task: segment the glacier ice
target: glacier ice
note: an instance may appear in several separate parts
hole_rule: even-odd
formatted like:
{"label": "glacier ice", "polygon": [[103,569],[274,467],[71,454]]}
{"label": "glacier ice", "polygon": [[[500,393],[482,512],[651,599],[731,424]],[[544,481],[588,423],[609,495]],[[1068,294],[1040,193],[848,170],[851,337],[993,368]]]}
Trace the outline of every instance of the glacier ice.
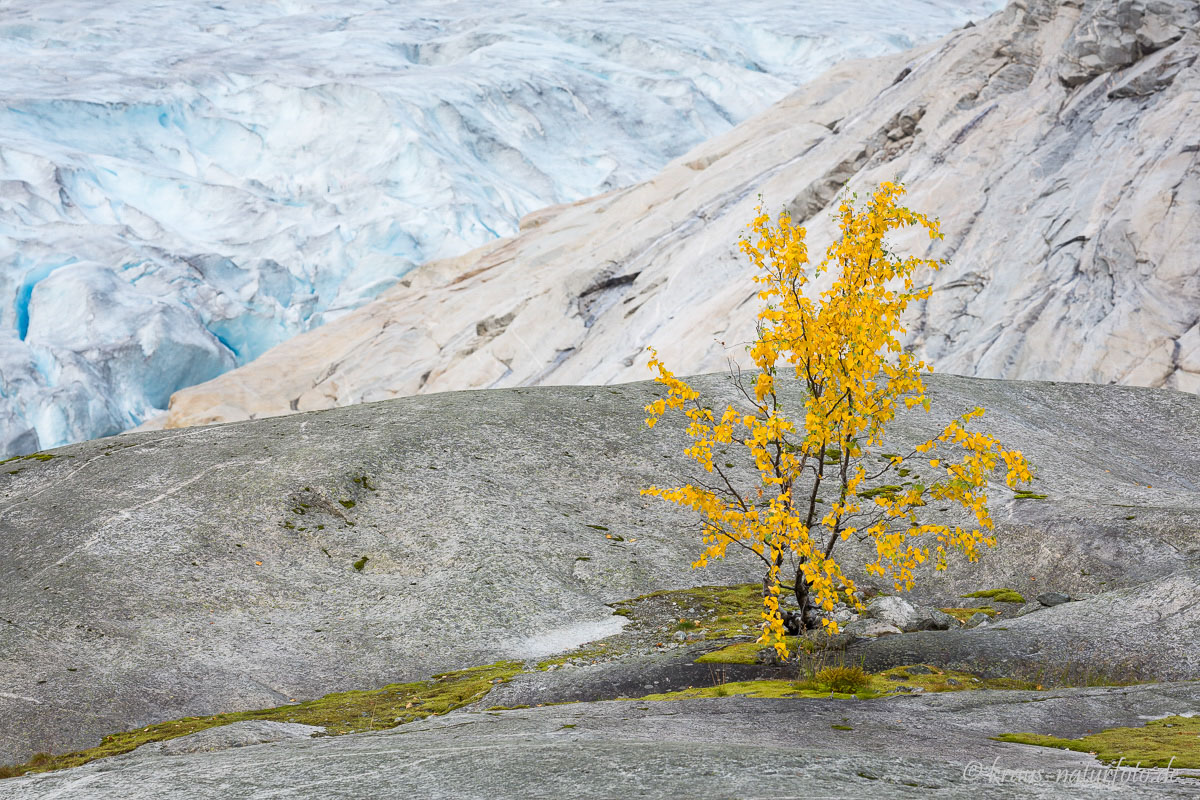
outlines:
{"label": "glacier ice", "polygon": [[0,457],[118,432],[165,408],[170,393],[253,359],[272,345],[368,301],[422,261],[459,253],[515,230],[520,216],[546,205],[570,201],[642,179],[698,143],[760,110],[838,60],[907,48],[999,9],[1001,0],[866,0],[851,7],[841,2],[625,0],[436,0],[325,2],[294,0],[254,3],[8,0],[0,17]]}

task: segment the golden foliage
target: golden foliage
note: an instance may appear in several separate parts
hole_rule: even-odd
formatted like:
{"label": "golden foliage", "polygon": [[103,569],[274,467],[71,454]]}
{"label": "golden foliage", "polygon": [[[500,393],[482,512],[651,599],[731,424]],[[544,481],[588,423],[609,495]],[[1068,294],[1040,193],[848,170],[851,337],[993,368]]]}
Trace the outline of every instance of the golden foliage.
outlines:
{"label": "golden foliage", "polygon": [[[914,568],[929,559],[944,570],[949,549],[958,549],[974,562],[981,546],[995,544],[987,494],[989,476],[1003,464],[1008,487],[1033,479],[1023,454],[968,426],[984,409],[971,409],[907,455],[879,455],[885,429],[900,407],[931,409],[921,376],[929,367],[901,347],[901,316],[910,303],[929,297],[931,288],[915,286],[913,275],[922,266],[935,270],[944,262],[912,257],[901,259],[887,249],[887,232],[919,225],[934,239],[942,239],[937,221],[897,205],[903,186],[883,182],[860,213],[849,201],[839,206],[841,235],[810,273],[804,228],[793,225],[786,212],[773,225],[760,206],[741,247],[758,271],[753,280],[763,285],[756,341],[747,349],[759,371],[753,387],[753,410],[745,414],[730,404],[720,415],[700,403],[698,393],[666,368],[652,347],[649,365],[669,394],[645,407],[650,428],[669,410],[684,410],[693,444],[684,452],[720,479],[711,486],[649,487],[641,491],[699,511],[705,519],[702,534],[706,548],[693,567],[724,556],[731,543],[756,555],[766,564],[762,643],[770,643],[786,658],[785,628],[779,607],[780,573],[786,559],[795,569],[795,592],[799,601],[832,610],[840,592],[858,605],[854,584],[831,554],[837,542],[853,536],[873,540],[877,557],[865,566],[867,573],[890,577],[898,590],[912,588]],[[714,445],[742,444],[759,472],[759,485],[748,494],[735,490],[729,476],[713,459]],[[780,409],[775,387],[779,370],[789,365],[808,392],[801,426]],[[929,519],[929,502],[957,503],[972,514],[968,527]],[[834,281],[813,300],[804,290],[826,271]],[[836,633],[836,622],[823,618],[825,629]],[[823,488],[835,498],[826,504],[819,495]],[[888,475],[898,476],[883,487],[876,482]]]}

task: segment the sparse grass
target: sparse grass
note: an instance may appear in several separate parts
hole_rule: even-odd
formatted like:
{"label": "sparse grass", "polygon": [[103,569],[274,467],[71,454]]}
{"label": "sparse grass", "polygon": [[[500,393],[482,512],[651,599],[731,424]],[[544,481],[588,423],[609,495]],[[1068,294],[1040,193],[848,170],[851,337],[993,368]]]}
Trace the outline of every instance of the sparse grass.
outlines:
{"label": "sparse grass", "polygon": [[552,666],[560,666],[573,661],[579,661],[586,662],[608,657],[612,652],[604,642],[585,645],[554,657],[539,662],[535,668],[543,672]]}
{"label": "sparse grass", "polygon": [[977,598],[990,599],[997,602],[1016,603],[1026,603],[1025,598],[1017,591],[1007,588],[997,588],[993,589],[977,591],[960,596],[966,598]]}
{"label": "sparse grass", "polygon": [[691,630],[701,631],[706,639],[715,639],[745,636],[750,628],[756,633],[761,622],[762,602],[762,587],[760,583],[749,583],[732,586],[707,586],[678,590],[662,590],[612,604],[616,613],[628,608],[634,614],[637,606],[648,599],[672,604],[687,616],[688,620],[696,625]]}
{"label": "sparse grass", "polygon": [[816,676],[817,682],[824,686],[828,686],[833,693],[854,693],[862,690],[867,687],[870,682],[870,675],[860,666],[847,667],[843,665],[823,668]]}
{"label": "sparse grass", "polygon": [[983,613],[990,617],[997,616],[1000,612],[989,606],[969,608],[942,608],[940,610],[954,617],[960,622],[964,623],[976,613]]}
{"label": "sparse grass", "polygon": [[1177,769],[1200,769],[1200,717],[1172,716],[1150,721],[1143,727],[1112,728],[1076,739],[1069,739],[1030,733],[1006,733],[992,738],[1000,741],[1058,748],[1094,754],[1100,762],[1111,765],[1123,761],[1124,766],[1169,767]]}
{"label": "sparse grass", "polygon": [[771,680],[756,680],[729,682],[716,686],[690,688],[672,692],[652,694],[637,699],[643,701],[668,701],[686,699],[739,696],[761,698],[827,697],[829,693],[803,688],[793,681],[778,679]]}
{"label": "sparse grass", "polygon": [[305,724],[324,727],[327,736],[383,729],[445,713],[481,699],[497,683],[506,681],[522,670],[519,661],[497,663],[433,676],[429,680],[389,685],[378,689],[334,693],[315,700],[273,708],[186,718],[104,737],[100,745],[84,750],[58,755],[38,754],[22,765],[0,767],[0,777],[48,771],[81,765],[97,759],[126,753],[143,744],[171,739],[239,721],[262,720]]}
{"label": "sparse grass", "polygon": [[876,673],[868,673],[860,667],[826,663],[824,654],[819,651],[802,661],[798,680],[768,679],[727,682],[708,687],[696,687],[672,692],[653,694],[639,699],[656,701],[733,696],[768,698],[808,697],[813,698],[847,698],[853,696],[861,700],[875,699],[915,693],[927,693],[983,689],[1028,690],[1040,688],[1030,681],[1002,678],[984,678],[965,672],[941,669],[921,664],[896,667]]}
{"label": "sparse grass", "polygon": [[1101,667],[1075,664],[1047,666],[1039,666],[1032,674],[1032,680],[1037,686],[1076,687],[1122,686],[1139,685],[1156,682],[1140,664],[1130,662],[1111,663]]}
{"label": "sparse grass", "polygon": [[14,456],[1,460],[0,465],[20,460],[33,460],[41,462],[45,462],[58,457],[53,454],[41,452],[31,454]]}
{"label": "sparse grass", "polygon": [[[737,664],[752,664],[757,663],[757,653],[762,649],[770,648],[752,641],[732,644],[720,649],[704,654],[696,659],[696,663]],[[805,637],[786,637],[785,641],[790,651],[802,650],[807,652],[816,648],[813,641]]]}

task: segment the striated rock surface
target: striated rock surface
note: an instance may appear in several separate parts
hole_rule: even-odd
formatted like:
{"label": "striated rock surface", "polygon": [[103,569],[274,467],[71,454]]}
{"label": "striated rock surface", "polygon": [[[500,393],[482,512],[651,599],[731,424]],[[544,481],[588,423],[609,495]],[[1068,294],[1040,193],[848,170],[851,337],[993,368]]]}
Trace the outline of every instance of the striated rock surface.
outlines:
{"label": "striated rock surface", "polygon": [[[637,492],[649,484],[680,485],[695,474],[682,417],[646,430],[641,409],[662,387],[643,382],[605,387],[574,386],[449,393],[206,428],[143,433],[79,444],[0,466],[0,745],[0,763],[24,761],[31,753],[94,746],[102,735],[186,716],[269,707],[340,690],[372,687],[508,658],[537,659],[616,632],[624,621],[603,604],[665,588],[753,581],[762,577],[752,559],[731,558],[695,572],[688,567],[701,549],[696,516]],[[994,381],[933,374],[928,380],[935,413],[907,410],[893,424],[888,445],[904,453],[966,408],[985,406],[982,428],[1025,452],[1040,473],[1034,490],[1047,499],[1022,499],[1000,486],[990,493],[1000,543],[976,564],[919,572],[911,602],[917,606],[958,607],[963,594],[996,587],[1097,597],[1032,613],[1008,624],[934,640],[914,660],[908,647],[959,631],[895,634],[874,641],[868,659],[959,662],[980,651],[995,663],[1026,663],[1032,654],[1084,662],[1147,647],[1144,671],[1166,678],[1200,678],[1194,644],[1200,632],[1194,601],[1200,563],[1200,397],[1148,388]],[[726,375],[704,375],[691,381],[718,408],[741,397]],[[870,587],[861,569],[873,549],[851,538],[837,551],[852,578]],[[794,409],[804,400],[797,381],[780,381],[780,401]],[[752,467],[729,471],[737,482],[750,480]]]}
{"label": "striated rock surface", "polygon": [[587,703],[496,712],[465,710],[380,733],[284,742],[167,758],[142,753],[0,783],[0,796],[8,800],[113,800],[210,799],[325,796],[340,798],[403,796],[446,799],[513,797],[529,798],[830,797],[977,800],[1164,798],[1200,798],[1197,781],[1175,774],[1114,775],[1086,753],[994,741],[997,731],[1035,731],[1070,737],[1112,726],[1140,726],[1149,718],[1200,711],[1195,683],[1071,689],[1054,692],[980,691],[892,698],[886,701],[724,698],[645,703],[638,701]]}
{"label": "striated rock surface", "polygon": [[[908,53],[841,64],[753,119],[696,148],[649,181],[571,205],[548,208],[524,218],[521,233],[454,259],[426,264],[376,301],[332,323],[279,345],[245,367],[173,395],[169,414],[156,424],[177,427],[279,414],[452,389],[625,381],[645,377],[645,347],[652,343],[679,374],[721,369],[752,338],[758,303],[748,269],[734,247],[761,193],[770,211],[785,206],[808,227],[812,253],[821,253],[836,229],[830,214],[844,185],[860,191],[897,176],[909,185],[909,206],[941,217],[947,238],[926,251],[952,264],[931,277],[936,293],[909,318],[910,343],[941,370],[976,376],[1134,384],[1200,391],[1200,69],[1200,6],[1183,0],[1052,2],[1016,2],[980,24]],[[896,244],[925,249],[929,242],[897,237]]]}

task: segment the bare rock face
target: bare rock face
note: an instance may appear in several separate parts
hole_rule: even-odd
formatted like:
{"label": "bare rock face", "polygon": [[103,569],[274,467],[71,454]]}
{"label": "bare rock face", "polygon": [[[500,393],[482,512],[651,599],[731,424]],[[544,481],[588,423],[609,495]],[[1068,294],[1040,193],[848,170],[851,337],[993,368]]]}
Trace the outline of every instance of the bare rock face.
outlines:
{"label": "bare rock face", "polygon": [[[0,474],[0,763],[19,763],[38,751],[63,752],[96,745],[103,735],[182,717],[276,706],[343,690],[373,687],[504,659],[539,659],[618,631],[625,620],[604,605],[660,589],[762,580],[754,559],[731,557],[696,571],[689,567],[702,548],[695,514],[638,493],[646,485],[676,486],[695,479],[699,468],[681,453],[690,441],[681,415],[647,430],[642,407],[661,393],[661,385],[644,382],[613,386],[541,387],[422,396],[222,426],[115,436],[5,463]],[[907,601],[918,607],[959,605],[963,594],[1004,586],[1031,598],[1049,590],[1094,599],[1064,604],[981,628],[896,634],[854,644],[870,665],[919,663],[1025,665],[1086,669],[1117,652],[1146,675],[1166,679],[1200,678],[1200,610],[1194,605],[1200,573],[1200,398],[1175,391],[1076,384],[993,381],[934,374],[927,379],[933,411],[904,410],[889,428],[887,447],[906,453],[967,408],[985,407],[980,429],[1023,451],[1038,470],[1035,499],[996,486],[990,493],[999,543],[974,564],[952,559],[948,571],[921,571]],[[864,589],[894,591],[863,572],[875,545],[850,537],[835,555]],[[688,379],[715,408],[745,400],[726,374]],[[777,389],[785,409],[803,408],[801,382],[782,379]],[[729,474],[748,489],[758,472],[749,464]],[[569,697],[512,700],[509,704],[551,702]]]}
{"label": "bare rock face", "polygon": [[979,691],[914,695],[875,701],[806,698],[787,700],[732,697],[669,702],[607,701],[494,712],[463,710],[379,733],[286,741],[164,758],[141,752],[73,769],[13,779],[0,788],[6,800],[221,800],[269,797],[417,797],[438,800],[491,800],[496,797],[605,799],[616,797],[830,797],[1028,800],[1139,798],[1194,800],[1200,791],[1188,777],[1110,772],[1090,754],[993,740],[996,731],[1036,731],[1058,736],[1078,736],[1108,727],[1143,725],[1147,719],[1200,710],[1194,683],[1169,683],[1134,687],[1096,687],[1053,691]]}
{"label": "bare rock face", "polygon": [[678,159],[653,180],[565,207],[547,208],[528,217],[520,234],[455,259],[427,264],[372,304],[273,349],[251,364],[175,395],[164,425],[174,427],[273,415],[444,390],[544,384],[612,383],[645,377],[645,346],[653,344],[678,374],[720,370],[753,336],[758,303],[748,267],[735,246],[761,194],[770,212],[785,206],[808,227],[811,253],[818,256],[837,231],[831,214],[845,185],[861,193],[897,176],[908,184],[908,206],[941,217],[946,239],[932,246],[916,237],[896,237],[897,248],[952,261],[930,279],[936,293],[908,319],[910,344],[940,370],[975,376],[1133,384],[1200,392],[1200,66],[1200,9],[1184,0],[1058,2],[1021,0],[983,22],[914,52],[840,65],[762,114]]}

